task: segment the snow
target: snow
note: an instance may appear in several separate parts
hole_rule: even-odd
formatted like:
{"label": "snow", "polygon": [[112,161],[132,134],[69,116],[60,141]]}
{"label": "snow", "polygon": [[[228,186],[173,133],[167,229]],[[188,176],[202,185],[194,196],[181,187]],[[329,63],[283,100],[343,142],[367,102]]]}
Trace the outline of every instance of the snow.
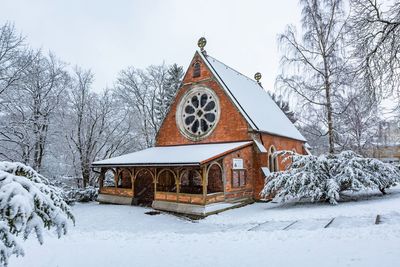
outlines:
{"label": "snow", "polygon": [[265,177],[269,176],[271,173],[268,167],[261,167],[262,173],[263,173]]}
{"label": "snow", "polygon": [[[372,191],[349,195],[348,200],[333,206],[326,203],[288,203],[284,204],[258,203],[210,216],[203,220],[193,221],[164,213],[152,216],[144,214],[152,209],[129,206],[101,205],[96,203],[78,204],[72,208],[76,218],[76,226],[71,228],[67,236],[59,239],[53,234],[45,235],[44,245],[40,246],[32,237],[24,245],[27,255],[22,258],[11,258],[10,266],[39,266],[43,267],[66,266],[219,266],[332,266],[398,266],[400,255],[398,251],[400,243],[400,187],[388,190],[388,195],[382,196],[376,191]],[[382,223],[378,225],[374,224],[377,213],[381,215]],[[328,228],[323,228],[332,218],[336,218]]]}
{"label": "snow", "polygon": [[172,146],[154,147],[128,154],[100,161],[93,162],[92,166],[103,166],[116,164],[121,165],[133,165],[137,164],[146,165],[158,165],[178,163],[181,165],[185,164],[190,165],[198,165],[211,158],[222,155],[236,149],[252,144],[252,140],[247,142],[237,142],[229,143],[207,144],[186,145],[178,146]]}
{"label": "snow", "polygon": [[253,139],[253,140],[257,147],[259,151],[259,152],[264,153],[268,153],[268,152],[267,150],[261,142],[255,139]]}
{"label": "snow", "polygon": [[0,266],[6,266],[9,258],[11,254],[20,255],[24,254],[23,248],[16,238],[18,235],[27,238],[34,232],[39,243],[43,243],[43,234],[46,229],[54,229],[58,238],[66,234],[69,219],[73,222],[74,218],[69,207],[63,200],[58,189],[48,184],[47,179],[39,174],[31,168],[21,163],[0,161],[0,262]]}
{"label": "snow", "polygon": [[211,67],[211,70],[213,70],[221,80],[221,84],[225,86],[228,94],[230,94],[236,105],[253,128],[257,130],[302,141],[307,141],[298,130],[282,111],[265,90],[255,81],[227,66],[223,63],[208,55],[204,57],[203,53],[199,53]]}

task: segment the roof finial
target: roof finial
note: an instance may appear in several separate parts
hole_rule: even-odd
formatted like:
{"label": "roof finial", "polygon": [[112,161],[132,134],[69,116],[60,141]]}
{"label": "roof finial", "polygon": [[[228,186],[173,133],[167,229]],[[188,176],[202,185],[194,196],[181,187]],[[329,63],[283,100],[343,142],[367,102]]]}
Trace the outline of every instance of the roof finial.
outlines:
{"label": "roof finial", "polygon": [[254,78],[261,87],[261,83],[260,80],[262,77],[261,73],[260,72],[256,72],[254,76]]}
{"label": "roof finial", "polygon": [[199,49],[200,47],[201,52],[205,53],[204,47],[206,46],[207,42],[206,38],[204,37],[202,37],[198,40],[198,44],[197,42]]}

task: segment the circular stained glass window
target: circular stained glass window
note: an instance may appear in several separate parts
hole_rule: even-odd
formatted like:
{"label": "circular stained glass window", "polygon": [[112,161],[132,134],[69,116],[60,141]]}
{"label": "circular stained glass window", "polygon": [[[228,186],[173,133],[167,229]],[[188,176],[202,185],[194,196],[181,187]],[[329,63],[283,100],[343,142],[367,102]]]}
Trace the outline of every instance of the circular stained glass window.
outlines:
{"label": "circular stained glass window", "polygon": [[219,119],[219,102],[217,97],[213,91],[204,87],[195,87],[188,91],[183,97],[178,107],[176,119],[177,119],[177,123],[182,133],[187,137],[193,140],[198,140],[208,136],[215,127]]}

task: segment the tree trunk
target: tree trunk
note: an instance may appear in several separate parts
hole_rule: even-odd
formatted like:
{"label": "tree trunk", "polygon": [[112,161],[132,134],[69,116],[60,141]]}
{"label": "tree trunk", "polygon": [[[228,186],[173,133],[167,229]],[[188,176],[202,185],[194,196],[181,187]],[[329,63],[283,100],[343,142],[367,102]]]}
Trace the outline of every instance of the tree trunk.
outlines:
{"label": "tree trunk", "polygon": [[384,195],[388,194],[385,192],[385,188],[379,188],[379,191]]}
{"label": "tree trunk", "polygon": [[328,129],[329,147],[329,153],[332,154],[335,152],[334,149],[334,137],[333,122],[332,109],[329,92],[329,86],[327,90],[327,111]]}

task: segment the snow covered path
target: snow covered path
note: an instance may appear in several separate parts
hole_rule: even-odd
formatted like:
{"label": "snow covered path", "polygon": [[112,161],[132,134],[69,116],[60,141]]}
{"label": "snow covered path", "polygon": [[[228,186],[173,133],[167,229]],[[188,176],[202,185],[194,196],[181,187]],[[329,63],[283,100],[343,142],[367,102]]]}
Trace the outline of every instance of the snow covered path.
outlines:
{"label": "snow covered path", "polygon": [[[259,203],[211,216],[203,220],[194,222],[166,214],[152,216],[143,214],[151,209],[127,206],[101,205],[95,203],[79,204],[73,207],[77,222],[66,237],[58,239],[52,233],[45,236],[45,245],[41,246],[33,237],[23,244],[26,251],[25,258],[11,258],[10,266],[132,266],[248,266],[252,265],[271,266],[398,266],[400,261],[400,187],[389,191],[390,195],[384,196],[367,194],[358,196],[362,200],[345,202],[335,206],[327,204],[287,204]],[[376,214],[381,215],[381,224],[375,225]],[[323,228],[334,218],[328,228]]]}

